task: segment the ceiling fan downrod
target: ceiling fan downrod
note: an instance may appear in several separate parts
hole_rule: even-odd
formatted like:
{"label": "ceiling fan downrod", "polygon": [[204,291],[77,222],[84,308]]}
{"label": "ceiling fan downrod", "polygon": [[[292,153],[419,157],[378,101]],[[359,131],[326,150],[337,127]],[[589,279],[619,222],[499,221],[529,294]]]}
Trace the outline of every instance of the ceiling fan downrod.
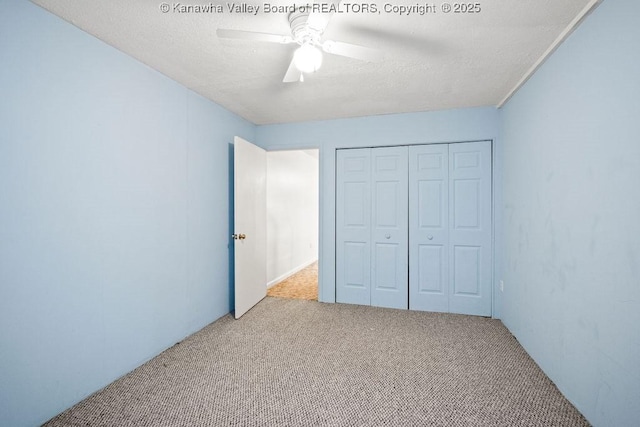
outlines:
{"label": "ceiling fan downrod", "polygon": [[301,7],[290,13],[288,17],[292,35],[294,41],[300,45],[307,44],[319,45],[323,30],[322,28],[316,28],[310,24],[309,17],[310,15],[307,8]]}

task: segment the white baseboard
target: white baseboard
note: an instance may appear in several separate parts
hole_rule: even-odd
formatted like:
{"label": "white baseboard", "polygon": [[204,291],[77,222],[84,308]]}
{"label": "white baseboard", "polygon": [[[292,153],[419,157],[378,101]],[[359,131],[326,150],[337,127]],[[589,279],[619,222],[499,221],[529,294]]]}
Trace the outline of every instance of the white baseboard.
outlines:
{"label": "white baseboard", "polygon": [[267,283],[267,288],[269,288],[277,284],[295,274],[301,270],[316,262],[317,260],[318,259],[313,259],[309,261],[304,263],[285,273],[272,280]]}

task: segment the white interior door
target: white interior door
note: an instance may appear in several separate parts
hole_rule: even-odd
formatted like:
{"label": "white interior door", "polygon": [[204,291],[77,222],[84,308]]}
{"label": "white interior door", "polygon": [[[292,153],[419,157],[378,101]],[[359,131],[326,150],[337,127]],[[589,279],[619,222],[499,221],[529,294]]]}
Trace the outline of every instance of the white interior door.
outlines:
{"label": "white interior door", "polygon": [[235,255],[234,261],[235,281],[234,287],[235,313],[235,318],[238,319],[266,296],[266,286],[267,280],[266,263],[266,171],[267,163],[265,150],[238,137],[234,137],[234,233]]}

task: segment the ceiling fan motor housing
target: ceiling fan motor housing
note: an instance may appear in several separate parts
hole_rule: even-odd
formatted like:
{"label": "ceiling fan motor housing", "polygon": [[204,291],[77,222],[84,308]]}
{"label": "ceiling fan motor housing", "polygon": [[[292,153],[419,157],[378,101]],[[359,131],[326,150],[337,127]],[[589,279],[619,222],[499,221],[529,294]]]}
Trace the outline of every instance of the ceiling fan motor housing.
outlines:
{"label": "ceiling fan motor housing", "polygon": [[320,43],[320,39],[322,35],[322,30],[309,25],[309,13],[308,9],[304,7],[301,7],[290,13],[288,17],[293,38],[299,45],[308,44],[317,45]]}

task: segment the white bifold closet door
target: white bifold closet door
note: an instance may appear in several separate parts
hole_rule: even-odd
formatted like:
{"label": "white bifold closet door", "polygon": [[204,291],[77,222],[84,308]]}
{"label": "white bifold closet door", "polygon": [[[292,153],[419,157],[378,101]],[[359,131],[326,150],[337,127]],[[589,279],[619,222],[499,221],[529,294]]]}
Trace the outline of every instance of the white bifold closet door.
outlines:
{"label": "white bifold closet door", "polygon": [[371,214],[371,149],[337,150],[336,224],[337,229],[336,238],[336,302],[369,305],[371,301]]}
{"label": "white bifold closet door", "polygon": [[337,150],[336,201],[336,302],[491,316],[492,247],[491,190],[491,141],[483,142]]}
{"label": "white bifold closet door", "polygon": [[440,145],[412,146],[409,150],[409,205],[410,279],[409,309],[491,316],[492,312],[492,276],[491,141]]}
{"label": "white bifold closet door", "polygon": [[336,247],[337,278],[336,298],[338,302],[408,309],[408,214],[407,209],[408,187],[408,147],[338,150],[337,155],[338,178],[336,219],[338,229]]}
{"label": "white bifold closet door", "polygon": [[408,247],[408,207],[407,203],[408,193],[408,146],[372,149],[372,248],[371,305],[380,307],[399,308],[408,309],[408,268],[409,264]]}
{"label": "white bifold closet door", "polygon": [[410,309],[443,312],[449,312],[449,204],[448,144],[410,146],[409,169],[411,177],[409,194],[410,252],[411,265],[410,272]]}

